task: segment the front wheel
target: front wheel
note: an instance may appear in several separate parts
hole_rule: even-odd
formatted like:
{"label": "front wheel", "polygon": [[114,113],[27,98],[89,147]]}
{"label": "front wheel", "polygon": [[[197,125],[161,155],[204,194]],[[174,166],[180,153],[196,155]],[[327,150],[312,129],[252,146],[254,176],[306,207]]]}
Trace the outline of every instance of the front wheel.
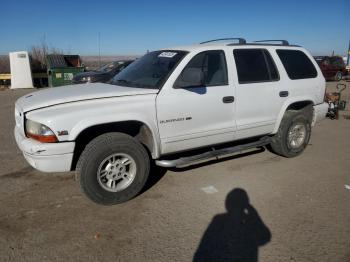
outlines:
{"label": "front wheel", "polygon": [[147,180],[150,170],[150,162],[148,154],[144,147],[136,140],[131,136],[121,133],[106,133],[92,140],[86,147],[79,159],[77,166],[76,173],[79,178],[82,191],[86,194],[88,198],[97,203],[105,205],[111,205],[124,202],[134,197],[141,191]]}
{"label": "front wheel", "polygon": [[279,155],[286,157],[293,157],[297,156],[303,152],[307,145],[309,141],[311,135],[311,131],[310,118],[308,113],[303,110],[292,110],[286,112],[282,120],[278,131],[276,135],[272,137],[272,141],[270,145],[273,152]]}

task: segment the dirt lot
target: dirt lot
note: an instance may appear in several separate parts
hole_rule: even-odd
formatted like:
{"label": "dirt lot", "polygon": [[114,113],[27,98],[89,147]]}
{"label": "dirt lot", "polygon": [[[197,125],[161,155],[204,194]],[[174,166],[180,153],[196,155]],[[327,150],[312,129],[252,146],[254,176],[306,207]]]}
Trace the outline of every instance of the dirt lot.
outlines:
{"label": "dirt lot", "polygon": [[[195,256],[195,262],[206,256],[211,261],[219,261],[229,257],[247,257],[252,261],[350,261],[350,189],[345,187],[350,184],[350,111],[344,111],[339,120],[325,120],[314,128],[310,144],[302,156],[291,159],[282,158],[267,151],[238,156],[187,169],[153,173],[154,180],[143,194],[125,204],[109,207],[96,205],[88,200],[81,194],[72,174],[43,174],[29,167],[16,147],[12,132],[14,124],[13,113],[15,100],[30,91],[24,90],[0,92],[0,261],[191,261]],[[345,98],[350,99],[350,84],[348,89]],[[335,83],[328,83],[328,88],[333,90]],[[247,206],[249,216],[241,211]]]}

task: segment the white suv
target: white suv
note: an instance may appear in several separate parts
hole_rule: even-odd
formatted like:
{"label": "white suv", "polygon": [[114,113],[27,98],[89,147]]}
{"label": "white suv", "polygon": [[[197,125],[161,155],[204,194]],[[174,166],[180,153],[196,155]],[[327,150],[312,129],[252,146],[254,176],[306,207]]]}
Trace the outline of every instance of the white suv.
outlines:
{"label": "white suv", "polygon": [[325,80],[318,66],[310,54],[304,49],[284,41],[279,44],[270,41],[247,43],[243,38],[204,42],[200,44],[166,49],[148,53],[134,62],[114,78],[110,84],[96,83],[61,87],[39,91],[22,97],[16,102],[15,117],[16,121],[15,134],[16,140],[26,159],[34,168],[46,172],[62,172],[75,170],[83,190],[90,199],[101,204],[114,204],[126,201],[140,192],[149,176],[151,160],[162,167],[178,167],[255,147],[269,145],[274,152],[285,157],[298,156],[307,146],[314,123],[325,116],[328,106],[324,102]]}

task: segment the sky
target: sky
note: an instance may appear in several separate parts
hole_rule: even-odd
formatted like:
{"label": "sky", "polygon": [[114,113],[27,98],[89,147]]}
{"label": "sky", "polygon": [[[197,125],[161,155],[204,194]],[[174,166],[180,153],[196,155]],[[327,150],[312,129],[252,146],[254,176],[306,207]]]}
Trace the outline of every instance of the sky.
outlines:
{"label": "sky", "polygon": [[308,49],[313,55],[330,55],[333,51],[339,55],[346,56],[350,38],[350,0],[302,0],[278,1],[260,0],[197,1],[186,0],[174,1],[160,0],[136,1],[130,0],[116,1],[44,0],[31,1],[27,0],[1,0],[1,19],[0,54],[6,54],[12,51],[30,50],[32,46],[44,41],[51,47],[55,47],[71,54],[90,55],[98,55],[99,49],[99,33],[101,55],[140,55],[149,50],[196,43],[211,39],[229,37],[244,37],[249,41],[263,39],[286,39],[291,43],[300,45]]}

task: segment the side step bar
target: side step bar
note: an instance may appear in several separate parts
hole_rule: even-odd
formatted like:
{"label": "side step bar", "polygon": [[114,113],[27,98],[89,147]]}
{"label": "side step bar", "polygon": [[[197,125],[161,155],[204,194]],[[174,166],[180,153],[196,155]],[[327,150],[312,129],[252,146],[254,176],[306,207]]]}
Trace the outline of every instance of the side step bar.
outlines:
{"label": "side step bar", "polygon": [[260,139],[260,140],[244,144],[231,147],[210,151],[196,155],[191,156],[187,157],[183,157],[178,159],[170,160],[156,160],[156,165],[163,167],[169,168],[172,167],[179,167],[189,165],[199,161],[203,161],[212,158],[226,155],[239,152],[245,150],[249,149],[263,146],[267,145],[271,142],[271,138],[267,136],[265,136]]}

